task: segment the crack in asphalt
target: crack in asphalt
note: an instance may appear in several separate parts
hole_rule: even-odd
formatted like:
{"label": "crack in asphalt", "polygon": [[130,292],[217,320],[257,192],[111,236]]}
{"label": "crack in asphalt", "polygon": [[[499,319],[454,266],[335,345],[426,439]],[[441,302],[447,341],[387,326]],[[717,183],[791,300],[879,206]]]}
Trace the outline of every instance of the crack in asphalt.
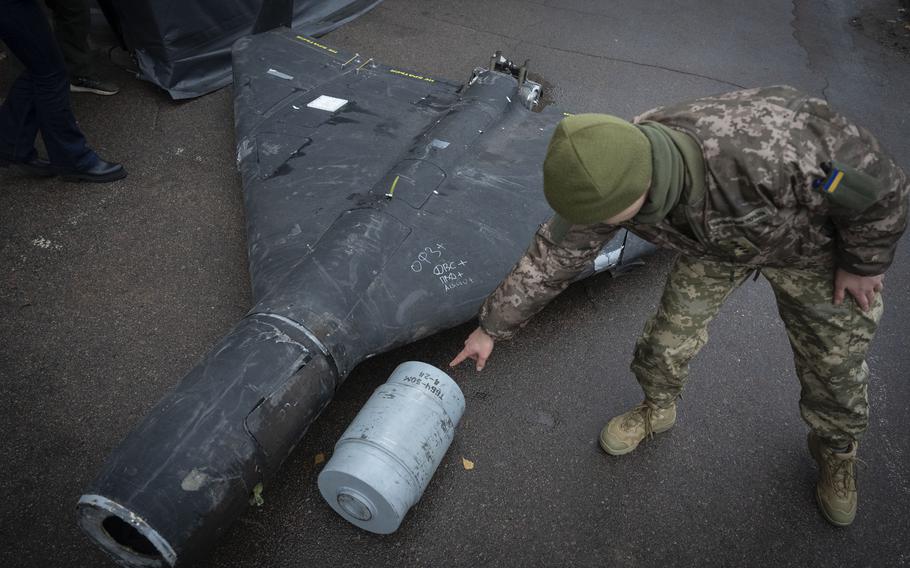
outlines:
{"label": "crack in asphalt", "polygon": [[600,59],[637,66],[657,69],[679,74],[696,77],[727,85],[743,89],[747,87],[727,80],[698,73],[661,65],[657,64],[645,63],[632,60],[568,49],[555,47],[544,44],[531,43],[532,45],[570,54],[585,56]]}
{"label": "crack in asphalt", "polygon": [[527,43],[521,36],[529,31],[542,24],[547,21],[545,19],[541,19],[539,20],[527,25],[519,31],[516,35],[520,36],[514,39],[518,40],[510,49],[517,52],[519,47],[523,44]]}
{"label": "crack in asphalt", "polygon": [[[447,24],[474,32],[501,38],[507,40],[517,41],[515,45],[521,44],[524,40],[512,36],[476,28],[462,24],[434,17],[430,15],[423,15],[429,20]],[[426,32],[426,28],[419,28],[402,24],[396,21],[393,25],[420,33]],[[379,12],[382,11],[387,12],[391,15],[398,15],[397,11],[381,4],[376,7],[375,11]]]}
{"label": "crack in asphalt", "polygon": [[500,37],[504,39],[517,41],[516,46],[523,43],[563,53],[578,55],[619,63],[661,70],[708,80],[742,89],[747,87],[730,81],[694,72],[656,64],[642,62],[599,54],[557,47],[543,43],[525,40],[521,38],[480,29],[467,25],[431,16],[424,16],[431,20],[475,32]]}
{"label": "crack in asphalt", "polygon": [[822,71],[822,66],[808,43],[804,41],[804,31],[801,26],[801,22],[800,13],[804,11],[805,0],[792,0],[791,4],[792,8],[791,12],[792,16],[790,23],[793,38],[806,55],[807,63],[807,67],[822,79],[824,83],[821,93],[826,102],[830,102],[828,98],[828,90],[830,87],[830,82],[827,73]]}
{"label": "crack in asphalt", "polygon": [[161,105],[159,100],[156,104],[155,113],[153,117],[152,124],[152,130],[155,131],[158,129],[158,125],[161,112]]}

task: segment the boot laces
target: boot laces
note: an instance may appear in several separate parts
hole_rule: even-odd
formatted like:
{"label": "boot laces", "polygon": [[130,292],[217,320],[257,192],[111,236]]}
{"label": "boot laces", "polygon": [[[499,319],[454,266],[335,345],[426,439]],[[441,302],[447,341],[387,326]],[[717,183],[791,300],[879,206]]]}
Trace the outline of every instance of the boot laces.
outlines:
{"label": "boot laces", "polygon": [[860,464],[865,465],[865,462],[855,456],[849,457],[840,457],[831,451],[827,460],[829,471],[829,479],[832,487],[837,495],[844,498],[851,492],[857,492],[856,477],[856,465]]}
{"label": "boot laces", "polygon": [[652,416],[654,408],[645,401],[636,406],[626,417],[622,425],[624,429],[630,430],[638,425],[638,421],[643,421],[645,430],[645,436],[649,438],[653,438],[654,434],[652,427]]}

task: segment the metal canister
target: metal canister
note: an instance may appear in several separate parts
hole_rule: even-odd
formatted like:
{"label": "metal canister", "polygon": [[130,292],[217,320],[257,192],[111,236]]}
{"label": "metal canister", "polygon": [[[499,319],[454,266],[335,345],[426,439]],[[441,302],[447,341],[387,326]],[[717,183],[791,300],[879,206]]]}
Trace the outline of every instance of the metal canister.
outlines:
{"label": "metal canister", "polygon": [[444,372],[428,364],[413,361],[403,363],[396,368],[389,379],[375,391],[336,444],[334,454],[319,475],[318,484],[321,493],[332,508],[351,523],[370,532],[388,534],[397,530],[407,512],[420,498],[453,439],[455,428],[462,416],[465,404],[464,396],[457,384]]}

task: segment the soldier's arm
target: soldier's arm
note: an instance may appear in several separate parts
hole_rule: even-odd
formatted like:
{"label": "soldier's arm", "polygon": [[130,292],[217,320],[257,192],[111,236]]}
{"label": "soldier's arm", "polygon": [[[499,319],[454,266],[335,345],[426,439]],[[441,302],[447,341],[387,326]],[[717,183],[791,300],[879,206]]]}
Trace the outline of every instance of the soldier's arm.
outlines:
{"label": "soldier's arm", "polygon": [[[909,185],[902,171],[882,154],[866,160],[876,166],[877,176],[868,178],[865,184],[849,179],[853,177],[863,179],[866,174],[850,169],[829,171],[828,181],[835,181],[840,178],[842,183],[852,184],[842,189],[862,197],[861,202],[832,202],[830,216],[837,230],[836,266],[833,301],[835,305],[841,304],[849,292],[863,311],[868,311],[873,304],[875,297],[883,288],[883,275],[893,260],[897,244],[907,225]],[[865,185],[861,192],[856,188]],[[838,187],[835,192],[843,190]]]}
{"label": "soldier's arm", "polygon": [[891,165],[878,179],[881,183],[876,200],[868,209],[857,211],[835,205],[831,206],[831,218],[837,230],[837,239],[836,261],[838,268],[859,276],[875,276],[883,274],[893,261],[897,244],[907,225],[908,219],[908,195],[910,187],[906,178],[897,166]]}
{"label": "soldier's arm", "polygon": [[836,269],[835,273],[833,303],[840,306],[849,292],[863,311],[868,311],[873,304],[875,297],[883,288],[883,275],[893,260],[897,243],[907,224],[909,183],[895,165],[889,175],[878,179],[882,183],[874,192],[876,199],[867,209],[859,210],[834,203],[831,208],[831,218],[837,229]]}
{"label": "soldier's arm", "polygon": [[479,314],[480,328],[494,340],[510,339],[519,328],[571,283],[596,257],[604,245],[617,231],[618,227],[602,223],[586,225],[569,225],[555,217],[540,226],[527,250],[509,274],[483,303]]}
{"label": "soldier's arm", "polygon": [[[819,169],[819,164],[827,161],[845,165],[846,174],[830,193],[823,192],[828,203],[828,214],[837,232],[836,259],[837,268],[853,275],[864,277],[881,275],[887,270],[893,260],[897,244],[907,225],[910,185],[905,174],[882,149],[876,139],[867,131],[831,110],[823,100],[810,98],[803,109],[811,111],[807,127],[816,134],[811,139],[821,142],[802,145],[803,172],[813,177],[826,174]],[[852,176],[850,169],[855,169],[859,176]],[[825,190],[823,185],[811,191]]]}

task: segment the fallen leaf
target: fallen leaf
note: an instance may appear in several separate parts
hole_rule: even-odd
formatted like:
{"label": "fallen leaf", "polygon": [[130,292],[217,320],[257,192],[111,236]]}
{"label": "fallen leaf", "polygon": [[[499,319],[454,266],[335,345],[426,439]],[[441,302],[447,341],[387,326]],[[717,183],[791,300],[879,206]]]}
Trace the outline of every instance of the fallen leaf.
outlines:
{"label": "fallen leaf", "polygon": [[321,464],[321,463],[325,462],[325,454],[320,452],[320,453],[316,454],[314,458],[314,464],[317,465]]}
{"label": "fallen leaf", "polygon": [[474,469],[474,462],[463,457],[462,460],[464,469],[466,470],[470,470]]}
{"label": "fallen leaf", "polygon": [[253,490],[250,498],[249,503],[252,506],[262,507],[264,504],[264,500],[262,496],[263,487],[263,483],[257,483]]}

